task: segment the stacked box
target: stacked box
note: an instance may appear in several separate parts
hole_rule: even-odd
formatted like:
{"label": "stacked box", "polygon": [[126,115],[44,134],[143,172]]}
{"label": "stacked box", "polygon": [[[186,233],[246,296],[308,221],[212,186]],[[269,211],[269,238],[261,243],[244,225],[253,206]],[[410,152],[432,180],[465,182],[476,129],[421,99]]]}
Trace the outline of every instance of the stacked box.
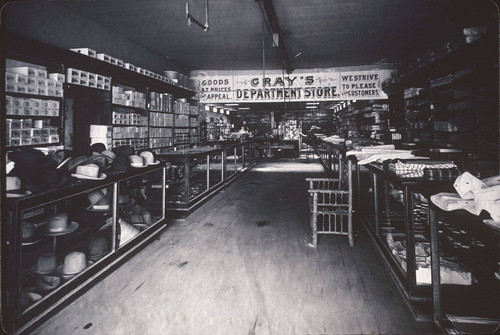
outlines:
{"label": "stacked box", "polygon": [[[68,68],[67,73],[67,79],[69,84],[73,84],[78,85],[90,87],[105,90],[111,90],[111,78],[109,77],[99,75],[94,73],[76,69],[72,68]],[[60,84],[54,83],[54,89],[58,90],[56,89]],[[55,92],[56,96],[59,92]]]}

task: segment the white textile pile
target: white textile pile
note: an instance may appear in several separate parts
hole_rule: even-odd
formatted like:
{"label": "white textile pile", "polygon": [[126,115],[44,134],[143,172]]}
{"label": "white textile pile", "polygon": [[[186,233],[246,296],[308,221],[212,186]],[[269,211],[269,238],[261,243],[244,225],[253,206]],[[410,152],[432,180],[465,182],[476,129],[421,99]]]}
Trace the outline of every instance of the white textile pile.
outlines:
{"label": "white textile pile", "polygon": [[413,159],[417,158],[411,151],[407,150],[396,150],[393,144],[389,145],[382,145],[366,147],[361,148],[361,150],[351,150],[346,153],[347,156],[354,156],[358,159],[358,164],[363,165],[373,162],[379,161],[380,162],[389,159]]}
{"label": "white textile pile", "polygon": [[454,184],[457,193],[439,193],[431,196],[431,201],[437,206],[446,211],[450,211],[460,209],[464,209],[475,215],[479,215],[484,210],[489,213],[494,221],[500,221],[500,175],[480,180],[468,172],[465,172],[457,178]]}

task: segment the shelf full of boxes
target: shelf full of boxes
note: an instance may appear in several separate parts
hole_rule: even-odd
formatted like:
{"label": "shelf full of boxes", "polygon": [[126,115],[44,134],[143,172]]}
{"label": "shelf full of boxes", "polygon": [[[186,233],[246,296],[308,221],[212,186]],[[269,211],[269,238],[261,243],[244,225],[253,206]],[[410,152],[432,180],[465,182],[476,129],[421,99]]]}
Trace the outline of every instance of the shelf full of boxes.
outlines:
{"label": "shelf full of boxes", "polygon": [[173,150],[173,132],[174,122],[173,97],[171,94],[165,93],[150,92],[149,97],[149,146],[154,152],[158,154],[167,152]]}
{"label": "shelf full of boxes", "polygon": [[62,107],[65,76],[61,73],[48,73],[47,68],[40,65],[21,62],[7,58],[6,63],[5,81],[6,101],[5,107],[6,121],[5,132],[6,147],[10,149],[28,146],[54,146],[61,144],[62,132]]}
{"label": "shelf full of boxes", "polygon": [[177,99],[174,103],[174,150],[180,150],[185,149],[190,147],[189,128],[189,120],[190,106],[186,99]]}
{"label": "shelf full of boxes", "polygon": [[142,92],[130,87],[114,84],[112,87],[112,146],[115,147],[126,145],[136,149],[148,148],[149,141],[148,116],[146,108],[146,93]]}
{"label": "shelf full of boxes", "polygon": [[199,115],[200,105],[190,105],[189,110],[189,126],[190,144],[194,146],[198,145],[200,143],[199,130]]}

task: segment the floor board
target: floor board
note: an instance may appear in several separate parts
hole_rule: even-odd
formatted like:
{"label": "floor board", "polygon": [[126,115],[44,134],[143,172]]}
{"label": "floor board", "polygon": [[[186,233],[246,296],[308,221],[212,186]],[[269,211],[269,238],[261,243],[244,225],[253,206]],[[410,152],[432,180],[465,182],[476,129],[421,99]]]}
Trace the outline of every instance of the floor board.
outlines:
{"label": "floor board", "polygon": [[289,160],[259,164],[191,214],[185,221],[177,222],[162,232],[160,237],[66,308],[35,330],[34,334],[302,334],[428,333],[433,329],[427,324],[416,323],[411,315],[365,233],[356,225],[355,247],[350,249],[346,236],[320,235],[317,249],[309,247],[310,231],[305,177],[322,175],[322,167],[317,163],[305,163]]}

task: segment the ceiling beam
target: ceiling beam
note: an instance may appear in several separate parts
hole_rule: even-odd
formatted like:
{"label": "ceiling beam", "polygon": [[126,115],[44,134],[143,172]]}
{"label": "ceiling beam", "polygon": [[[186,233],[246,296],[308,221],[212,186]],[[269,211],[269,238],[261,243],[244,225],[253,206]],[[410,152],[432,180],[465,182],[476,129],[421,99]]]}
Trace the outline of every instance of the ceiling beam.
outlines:
{"label": "ceiling beam", "polygon": [[284,68],[289,75],[293,70],[291,64],[290,59],[286,50],[284,39],[282,35],[272,1],[273,0],[255,0],[258,2],[267,23],[267,25],[274,43],[275,43],[274,35],[276,34],[278,37],[277,44],[278,53],[281,60]]}

